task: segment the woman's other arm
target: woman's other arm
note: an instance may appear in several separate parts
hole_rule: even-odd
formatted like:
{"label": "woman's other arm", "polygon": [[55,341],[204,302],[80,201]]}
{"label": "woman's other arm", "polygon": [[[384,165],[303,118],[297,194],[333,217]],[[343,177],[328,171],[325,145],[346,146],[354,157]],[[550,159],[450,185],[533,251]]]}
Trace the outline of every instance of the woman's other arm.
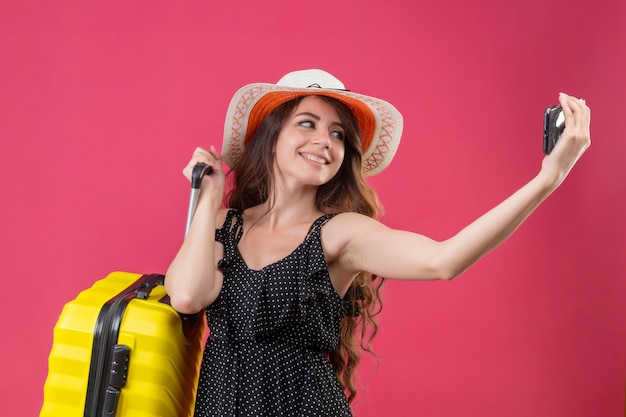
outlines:
{"label": "woman's other arm", "polygon": [[222,284],[222,273],[217,267],[217,260],[223,257],[223,247],[215,241],[215,229],[225,217],[224,210],[220,210],[224,191],[224,175],[221,165],[221,157],[212,146],[210,152],[198,147],[183,172],[189,180],[195,163],[204,162],[212,168],[212,172],[203,178],[197,208],[187,235],[177,254],[166,272],[165,285],[173,308],[182,313],[196,313],[212,303],[220,293]]}

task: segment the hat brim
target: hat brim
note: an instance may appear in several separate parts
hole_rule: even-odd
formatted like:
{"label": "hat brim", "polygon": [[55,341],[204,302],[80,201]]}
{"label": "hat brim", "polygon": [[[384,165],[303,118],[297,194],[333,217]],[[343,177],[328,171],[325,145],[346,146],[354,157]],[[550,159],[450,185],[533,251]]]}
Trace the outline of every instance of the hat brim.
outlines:
{"label": "hat brim", "polygon": [[296,88],[264,83],[255,83],[243,87],[233,96],[226,115],[222,155],[226,164],[232,167],[237,160],[265,117],[281,104],[295,98],[308,95],[321,95],[334,98],[345,104],[355,116],[362,138],[362,146],[363,174],[368,176],[379,173],[389,165],[398,148],[403,126],[402,116],[396,108],[384,100],[347,91],[321,88]]}

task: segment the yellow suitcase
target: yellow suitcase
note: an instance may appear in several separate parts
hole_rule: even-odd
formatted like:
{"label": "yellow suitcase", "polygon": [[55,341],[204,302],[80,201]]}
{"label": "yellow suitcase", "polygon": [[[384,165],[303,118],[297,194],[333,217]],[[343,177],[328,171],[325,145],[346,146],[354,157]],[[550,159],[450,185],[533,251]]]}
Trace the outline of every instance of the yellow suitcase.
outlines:
{"label": "yellow suitcase", "polygon": [[170,306],[161,275],[144,275],[121,272],[116,272],[96,282],[91,288],[80,293],[76,299],[66,304],[54,329],[54,340],[49,359],[49,372],[44,388],[44,401],[40,417],[100,417],[107,416],[130,417],[175,417],[192,416],[205,328],[203,314],[187,315],[179,314]]}

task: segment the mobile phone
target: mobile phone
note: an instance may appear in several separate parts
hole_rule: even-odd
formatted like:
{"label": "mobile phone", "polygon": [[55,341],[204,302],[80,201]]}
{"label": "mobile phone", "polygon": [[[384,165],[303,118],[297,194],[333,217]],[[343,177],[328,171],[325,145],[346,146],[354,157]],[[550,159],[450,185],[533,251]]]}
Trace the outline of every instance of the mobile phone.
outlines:
{"label": "mobile phone", "polygon": [[546,109],[544,113],[543,140],[543,150],[544,154],[550,154],[555,145],[562,133],[565,127],[563,111],[560,105],[554,105]]}

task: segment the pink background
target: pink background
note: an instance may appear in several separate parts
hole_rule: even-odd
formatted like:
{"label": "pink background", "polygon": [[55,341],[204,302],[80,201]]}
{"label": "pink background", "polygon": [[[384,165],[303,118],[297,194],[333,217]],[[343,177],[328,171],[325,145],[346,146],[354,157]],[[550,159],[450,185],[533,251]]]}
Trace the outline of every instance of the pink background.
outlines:
{"label": "pink background", "polygon": [[542,112],[563,91],[586,98],[593,111],[592,146],[566,182],[512,238],[455,282],[388,283],[381,330],[374,346],[381,362],[365,358],[355,416],[509,416],[623,416],[626,372],[625,138],[623,133],[626,62],[626,4],[623,0],[569,1],[503,1],[445,0],[436,2],[319,0],[314,2],[276,1],[124,1],[90,2],[63,0],[52,2],[20,0],[0,4],[0,157],[3,290],[0,394],[3,416],[34,416],[40,411],[53,327],[65,303],[111,271],[164,272],[182,239],[189,187],[180,172],[195,146],[220,145],[225,111],[233,92],[245,83],[276,80],[289,70],[317,67],[333,72],[352,90],[382,97],[395,104],[405,117],[405,135],[391,168],[372,180],[387,210],[385,223],[443,240],[528,181],[540,168]]}

